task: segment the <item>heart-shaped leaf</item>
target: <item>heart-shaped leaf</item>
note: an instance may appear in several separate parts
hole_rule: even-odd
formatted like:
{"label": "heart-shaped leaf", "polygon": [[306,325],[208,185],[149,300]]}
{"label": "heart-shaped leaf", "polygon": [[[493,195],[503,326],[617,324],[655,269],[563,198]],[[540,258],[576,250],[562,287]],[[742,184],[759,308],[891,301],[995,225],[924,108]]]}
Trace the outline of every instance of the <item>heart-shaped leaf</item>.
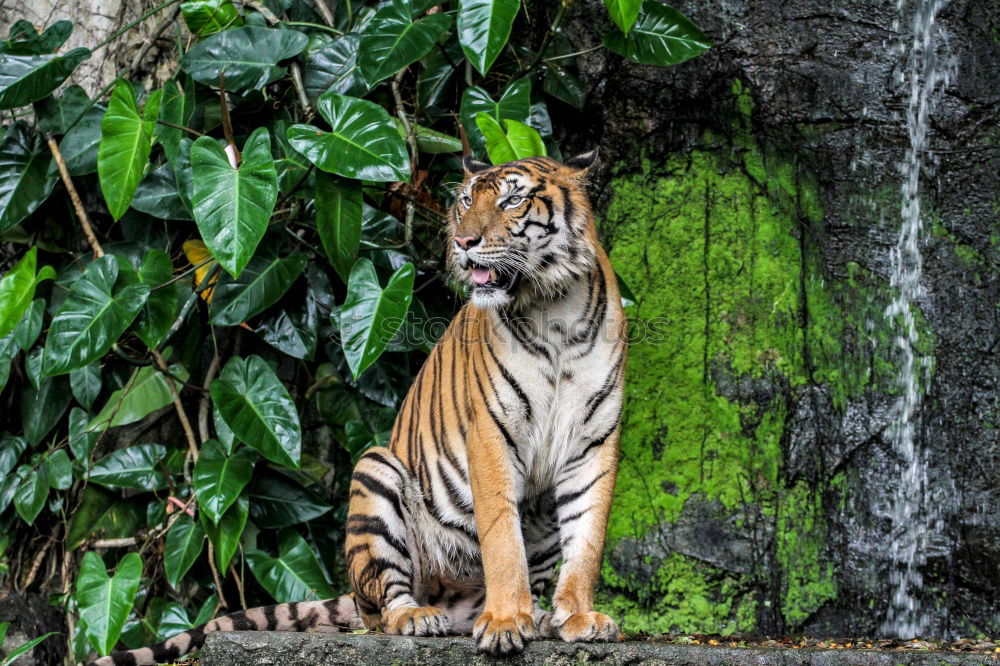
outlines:
{"label": "heart-shaped leaf", "polygon": [[50,195],[58,177],[54,172],[50,172],[51,155],[39,136],[33,132],[28,124],[19,120],[9,126],[0,146],[0,236],[17,225],[38,208]]}
{"label": "heart-shaped leaf", "polygon": [[461,0],[459,8],[457,23],[458,36],[466,56],[476,69],[485,77],[497,57],[506,45],[510,35],[513,22],[520,8],[520,0]]}
{"label": "heart-shaped leaf", "polygon": [[627,35],[638,17],[642,4],[642,0],[604,0],[604,3],[610,16],[623,34]]}
{"label": "heart-shaped leaf", "polygon": [[484,154],[486,147],[484,138],[476,123],[476,115],[481,112],[492,116],[498,123],[505,119],[511,119],[526,123],[530,115],[531,82],[529,76],[513,81],[498,101],[494,101],[486,90],[477,86],[467,88],[463,94],[460,107],[460,118],[473,148],[477,154]]}
{"label": "heart-shaped leaf", "polygon": [[85,48],[76,48],[63,55],[24,55],[0,54],[0,110],[15,108],[28,105],[49,95],[65,81],[81,62],[89,58],[91,51]]}
{"label": "heart-shaped leaf", "polygon": [[217,440],[208,440],[202,447],[194,472],[194,487],[200,509],[207,514],[213,523],[218,524],[223,515],[236,500],[252,476],[254,464],[257,458],[256,454],[249,448],[241,448],[230,456]]}
{"label": "heart-shaped leaf", "polygon": [[[138,421],[155,411],[172,403],[172,395],[162,373],[153,366],[143,366],[134,372],[124,387],[113,392],[98,414],[86,425],[85,432],[102,432],[108,428],[124,425]],[[180,364],[174,364],[169,368],[172,375],[181,380],[187,380],[188,371]]]}
{"label": "heart-shaped leaf", "polygon": [[213,299],[211,305],[211,323],[217,325],[234,326],[244,322],[277,302],[301,274],[308,258],[304,253],[294,253],[286,257],[270,259],[259,255],[253,258],[237,279],[221,279],[213,292]]}
{"label": "heart-shaped leaf", "polygon": [[164,548],[164,572],[166,580],[171,586],[176,588],[181,579],[195,562],[203,550],[205,537],[205,532],[200,523],[189,516],[185,514],[178,519],[168,533]]}
{"label": "heart-shaped leaf", "polygon": [[102,385],[101,369],[99,364],[95,363],[75,370],[70,373],[70,385],[74,398],[87,410],[91,409],[94,401],[100,392]]}
{"label": "heart-shaped leaf", "polygon": [[477,124],[486,139],[487,151],[493,164],[500,164],[530,157],[546,155],[546,149],[540,136],[535,129],[523,123],[511,120],[503,120],[507,128],[506,134],[492,116],[481,112],[476,119]]}
{"label": "heart-shaped leaf", "polygon": [[47,376],[62,374],[90,364],[105,354],[133,321],[149,295],[149,287],[139,283],[135,271],[128,266],[119,278],[120,264],[113,255],[107,255],[92,262],[72,286],[66,300],[53,319],[46,341],[43,370]]}
{"label": "heart-shaped leaf", "polygon": [[230,28],[234,28],[242,25],[243,20],[236,8],[230,0],[184,0],[181,4],[181,10],[184,21],[191,33],[198,37],[205,37]]}
{"label": "heart-shaped leaf", "polygon": [[362,34],[357,62],[369,88],[426,55],[451,24],[451,17],[444,13],[433,14],[416,21],[412,21],[412,9],[408,0],[392,0],[376,13]]}
{"label": "heart-shaped leaf", "polygon": [[643,0],[640,15],[626,35],[619,32],[612,32],[605,37],[604,42],[609,49],[624,56],[633,61],[644,64],[664,66],[679,64],[699,55],[710,47],[711,43],[692,22],[679,12],[658,0]]}
{"label": "heart-shaped leaf", "polygon": [[21,417],[25,436],[32,445],[39,444],[59,421],[71,401],[71,397],[66,379],[62,377],[55,377],[42,381],[37,390],[29,386],[25,388],[21,396]]}
{"label": "heart-shaped leaf", "polygon": [[77,578],[76,598],[82,623],[82,628],[89,642],[102,655],[109,654],[120,636],[126,620],[132,609],[142,573],[142,560],[138,553],[127,553],[119,563],[114,576],[109,576],[103,561],[96,552],[90,551],[84,556]]}
{"label": "heart-shaped leaf", "polygon": [[55,271],[49,266],[45,266],[36,275],[37,248],[33,246],[25,254],[0,280],[0,338],[4,337],[14,329],[32,302],[37,285],[41,282],[55,277]]}
{"label": "heart-shaped leaf", "polygon": [[247,521],[249,513],[249,502],[248,497],[244,494],[237,498],[221,518],[216,526],[202,514],[202,525],[214,548],[217,567],[221,571],[225,571],[229,565],[239,546]]}
{"label": "heart-shaped leaf", "polygon": [[[154,123],[140,115],[133,87],[129,82],[120,79],[116,82],[109,104],[102,121],[102,135],[98,155],[98,172],[101,188],[109,211],[115,220],[119,219],[128,208],[137,187],[142,178],[150,156]],[[155,114],[158,110],[158,102],[151,96],[144,111]]]}
{"label": "heart-shaped leaf", "polygon": [[406,263],[394,272],[384,290],[380,286],[375,267],[368,258],[359,258],[352,269],[348,283],[347,294],[339,316],[343,350],[355,379],[380,356],[389,342],[403,323],[412,298],[415,270],[412,263]]}
{"label": "heart-shaped leaf", "polygon": [[72,22],[64,20],[55,22],[39,34],[33,24],[29,21],[20,19],[11,26],[8,39],[0,43],[0,53],[6,53],[22,55],[40,55],[54,52],[65,43],[72,31]]}
{"label": "heart-shaped leaf", "polygon": [[13,499],[16,512],[28,525],[33,524],[44,505],[49,493],[49,483],[46,470],[42,467],[34,468],[23,466],[19,475],[20,482]]}
{"label": "heart-shaped leaf", "polygon": [[[82,117],[63,137],[59,143],[59,148],[70,176],[80,176],[95,173],[98,169],[98,158],[99,148],[102,138],[102,124],[106,109],[103,105],[95,105],[95,107],[87,111]],[[57,167],[54,162],[50,165],[50,170],[55,176]]]}
{"label": "heart-shaped leaf", "polygon": [[576,77],[560,66],[552,63],[546,63],[546,72],[543,82],[543,89],[549,94],[576,108],[582,108],[586,100],[586,90],[583,83]]}
{"label": "heart-shaped leaf", "polygon": [[218,87],[222,76],[226,90],[238,92],[253,88],[260,88],[282,76],[286,70],[277,66],[278,62],[299,55],[308,43],[308,37],[299,31],[275,29],[252,26],[245,26],[219,32],[204,39],[188,50],[181,62],[181,67],[200,83]]}
{"label": "heart-shaped leaf", "polygon": [[357,65],[357,59],[360,46],[360,35],[351,33],[336,38],[325,44],[308,55],[303,72],[304,87],[310,100],[314,101],[322,94],[329,91],[346,95],[359,96],[368,92],[368,86]]}
{"label": "heart-shaped leaf", "polygon": [[410,164],[404,141],[396,131],[388,114],[381,106],[371,102],[330,92],[320,95],[316,108],[331,127],[331,132],[324,132],[310,125],[294,125],[287,130],[287,137],[292,146],[322,170],[350,178],[383,182],[404,181],[409,178]]}
{"label": "heart-shaped leaf", "polygon": [[296,407],[289,394],[268,364],[257,355],[244,359],[235,356],[229,360],[218,379],[212,382],[210,389],[213,401],[225,421],[240,440],[258,451],[267,458],[282,465],[298,467],[301,447],[301,430]]}
{"label": "heart-shaped leaf", "polygon": [[51,453],[46,462],[47,468],[48,483],[52,489],[65,490],[69,488],[72,482],[73,473],[72,466],[69,456],[65,449],[58,449]]}
{"label": "heart-shaped leaf", "polygon": [[314,553],[303,537],[293,530],[287,529],[282,531],[279,538],[279,556],[275,558],[263,551],[252,549],[247,552],[246,558],[256,579],[271,595],[278,603],[331,598],[334,594],[321,569]]}
{"label": "heart-shaped leaf", "polygon": [[362,191],[356,184],[323,174],[318,174],[316,180],[316,223],[322,245],[331,265],[346,283],[356,259],[361,240],[362,220]]}
{"label": "heart-shaped leaf", "polygon": [[266,128],[258,128],[248,139],[243,149],[241,165],[234,170],[225,151],[213,138],[201,137],[192,145],[190,155],[194,181],[193,198],[194,216],[203,239],[213,255],[227,272],[237,278],[252,257],[265,232],[275,205],[278,191],[277,176],[270,148],[270,136]]}
{"label": "heart-shaped leaf", "polygon": [[254,524],[263,529],[278,529],[312,520],[330,511],[332,507],[324,503],[322,499],[314,493],[278,474],[265,472],[256,476],[249,492],[251,501],[250,509]]}
{"label": "heart-shaped leaf", "polygon": [[110,488],[132,488],[142,490],[157,490],[167,486],[167,471],[163,460],[167,454],[167,448],[159,444],[140,444],[113,451],[99,460],[92,466],[89,477],[90,481]]}
{"label": "heart-shaped leaf", "polygon": [[163,339],[172,325],[178,306],[178,289],[176,284],[167,284],[172,277],[173,267],[170,257],[163,250],[151,249],[145,253],[138,273],[140,282],[150,288],[150,294],[135,320],[134,329],[136,334],[150,349],[155,349]]}
{"label": "heart-shaped leaf", "polygon": [[21,320],[15,327],[13,333],[14,338],[21,350],[26,352],[30,350],[40,334],[43,323],[43,317],[45,310],[45,300],[40,298],[32,301],[31,305],[26,310]]}

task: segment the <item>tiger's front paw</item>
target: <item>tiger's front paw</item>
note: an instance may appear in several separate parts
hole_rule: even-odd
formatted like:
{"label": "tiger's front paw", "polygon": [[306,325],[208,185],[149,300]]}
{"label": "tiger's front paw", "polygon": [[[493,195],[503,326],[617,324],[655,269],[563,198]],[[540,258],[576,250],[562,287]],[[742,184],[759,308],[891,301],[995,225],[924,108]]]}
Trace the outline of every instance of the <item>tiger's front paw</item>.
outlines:
{"label": "tiger's front paw", "polygon": [[618,626],[608,615],[591,611],[583,613],[576,613],[567,617],[557,628],[558,636],[563,640],[569,642],[616,642],[622,639]]}
{"label": "tiger's front paw", "polygon": [[449,625],[448,619],[440,609],[433,607],[399,607],[385,614],[385,622],[384,629],[387,634],[395,634],[413,636],[443,636],[448,633]]}
{"label": "tiger's front paw", "polygon": [[474,624],[473,633],[477,651],[489,654],[494,656],[516,654],[522,652],[527,642],[537,637],[537,633],[532,616],[527,613],[516,613],[510,616],[494,618],[493,614],[485,611]]}

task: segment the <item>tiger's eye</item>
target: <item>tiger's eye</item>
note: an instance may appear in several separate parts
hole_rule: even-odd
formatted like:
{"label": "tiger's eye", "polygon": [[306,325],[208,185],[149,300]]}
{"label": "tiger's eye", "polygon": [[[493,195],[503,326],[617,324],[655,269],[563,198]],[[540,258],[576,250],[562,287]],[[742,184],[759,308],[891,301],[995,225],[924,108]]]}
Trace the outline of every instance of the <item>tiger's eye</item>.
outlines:
{"label": "tiger's eye", "polygon": [[507,206],[511,207],[519,205],[523,201],[523,197],[519,195],[515,195],[508,198],[506,202]]}
{"label": "tiger's eye", "polygon": [[473,201],[471,196],[467,195],[463,195],[460,200],[462,204],[465,208],[469,208]]}

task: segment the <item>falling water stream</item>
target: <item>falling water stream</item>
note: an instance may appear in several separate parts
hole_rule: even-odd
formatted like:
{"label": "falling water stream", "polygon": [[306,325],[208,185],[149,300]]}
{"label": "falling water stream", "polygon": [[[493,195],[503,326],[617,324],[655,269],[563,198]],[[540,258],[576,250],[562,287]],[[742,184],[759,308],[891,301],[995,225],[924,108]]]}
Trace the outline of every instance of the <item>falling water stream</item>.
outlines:
{"label": "falling water stream", "polygon": [[[890,509],[893,533],[890,548],[892,594],[886,619],[881,629],[883,634],[907,639],[923,635],[928,629],[928,620],[920,605],[919,594],[923,583],[920,568],[925,562],[930,537],[940,521],[928,496],[928,463],[917,438],[924,378],[929,375],[930,359],[917,353],[918,332],[913,310],[925,295],[921,280],[923,258],[919,245],[924,218],[921,209],[921,174],[928,153],[930,116],[943,89],[948,84],[952,68],[935,49],[946,40],[935,24],[937,13],[949,0],[916,0],[912,20],[912,40],[904,50],[908,61],[901,78],[907,92],[906,123],[909,145],[901,165],[902,179],[901,226],[897,242],[891,253],[891,283],[895,296],[885,313],[894,330],[899,368],[897,377],[899,393],[889,433],[893,447],[901,462],[898,490]],[[905,0],[898,0],[898,9],[902,21],[906,8]]]}

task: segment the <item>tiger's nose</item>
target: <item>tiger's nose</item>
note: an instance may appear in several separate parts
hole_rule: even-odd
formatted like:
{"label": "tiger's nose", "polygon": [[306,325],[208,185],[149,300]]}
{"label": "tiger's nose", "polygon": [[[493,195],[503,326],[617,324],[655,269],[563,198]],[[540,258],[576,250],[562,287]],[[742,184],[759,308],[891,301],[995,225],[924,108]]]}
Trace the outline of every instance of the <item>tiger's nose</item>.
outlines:
{"label": "tiger's nose", "polygon": [[461,249],[466,250],[478,244],[481,240],[482,236],[473,236],[455,236],[454,239],[456,243]]}

